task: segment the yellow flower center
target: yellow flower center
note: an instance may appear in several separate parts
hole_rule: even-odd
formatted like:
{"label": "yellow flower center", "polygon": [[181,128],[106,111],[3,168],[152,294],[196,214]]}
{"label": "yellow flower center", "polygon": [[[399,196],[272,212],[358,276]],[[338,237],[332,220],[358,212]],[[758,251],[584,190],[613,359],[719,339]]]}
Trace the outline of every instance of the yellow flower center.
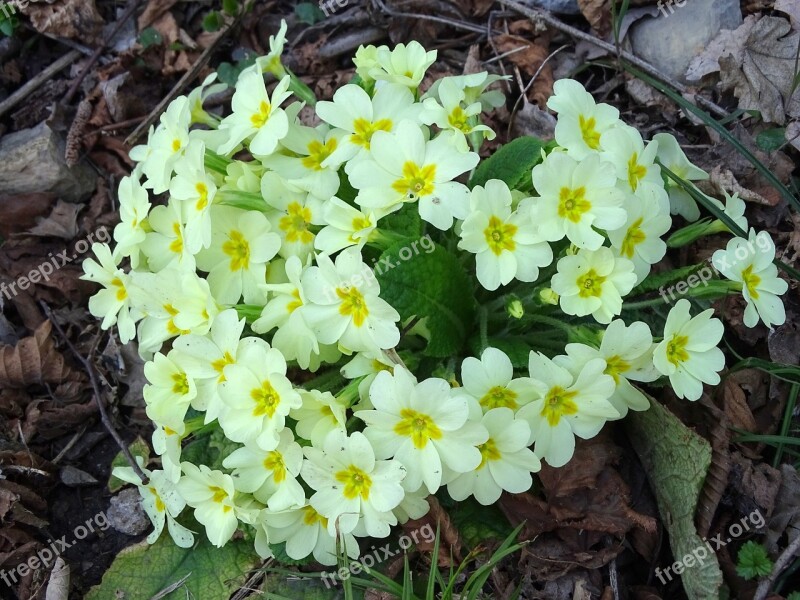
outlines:
{"label": "yellow flower center", "polygon": [[640,180],[644,178],[647,174],[647,168],[638,164],[638,153],[634,153],[631,157],[628,163],[628,179],[630,187],[634,192],[636,191]]}
{"label": "yellow flower center", "polygon": [[350,500],[354,499],[360,496],[363,501],[368,500],[372,482],[370,477],[361,469],[351,464],[345,469],[340,471],[335,474],[335,479],[344,485],[343,493],[344,497]]}
{"label": "yellow flower center", "polygon": [[223,252],[230,257],[230,262],[229,269],[233,272],[249,268],[250,252],[250,247],[248,242],[242,234],[236,230],[231,230],[228,234],[228,241],[224,242],[222,246]]}
{"label": "yellow flower center", "polygon": [[646,235],[641,228],[643,221],[643,217],[636,220],[628,229],[621,245],[621,254],[626,257],[631,258],[634,256],[635,247],[642,243],[646,240]]}
{"label": "yellow flower center", "polygon": [[175,235],[175,239],[170,243],[169,248],[170,251],[176,254],[181,254],[183,251],[183,240],[181,231],[181,227],[179,222],[174,222],[172,228]]}
{"label": "yellow flower center", "polygon": [[492,252],[498,256],[504,251],[514,251],[515,247],[514,236],[519,228],[516,225],[504,223],[499,217],[492,215],[489,220],[488,226],[484,231],[485,238]]}
{"label": "yellow flower center", "polygon": [[495,386],[488,391],[479,401],[480,404],[484,409],[489,410],[496,408],[509,408],[515,411],[518,406],[516,400],[517,394],[513,391],[501,386]]}
{"label": "yellow flower center", "polygon": [[359,145],[369,150],[372,136],[377,131],[390,131],[393,124],[390,119],[381,119],[375,122],[371,122],[363,118],[359,118],[354,121],[353,126],[354,132],[350,139],[354,144]]}
{"label": "yellow flower center", "polygon": [[607,366],[604,373],[611,376],[614,380],[616,384],[619,384],[621,374],[626,372],[631,368],[630,364],[619,356],[617,355],[611,357],[606,360]]}
{"label": "yellow flower center", "polygon": [[574,189],[565,187],[560,190],[558,213],[559,217],[568,219],[574,223],[580,222],[583,214],[589,211],[592,207],[591,202],[585,198],[586,191],[584,186]]}
{"label": "yellow flower center", "polygon": [[252,124],[257,128],[263,127],[269,119],[271,110],[271,106],[269,102],[265,101],[261,101],[258,112],[252,114],[250,119]]}
{"label": "yellow flower center", "polygon": [[318,171],[322,170],[322,163],[337,149],[337,139],[331,138],[324,144],[315,140],[308,144],[309,156],[303,158],[302,163],[306,168]]}
{"label": "yellow flower center", "polygon": [[598,297],[602,296],[602,288],[606,277],[598,275],[594,269],[590,269],[588,272],[578,277],[576,282],[579,288],[579,294],[580,298]]}
{"label": "yellow flower center", "polygon": [[[227,499],[229,498],[227,492],[220,487],[216,486],[209,486],[209,490],[213,492],[212,501],[219,504],[223,503]],[[231,510],[231,506],[225,505],[222,510],[227,513]]]}
{"label": "yellow flower center", "polygon": [[573,400],[577,393],[576,391],[568,391],[559,386],[555,386],[549,390],[545,398],[543,407],[540,414],[546,418],[551,427],[557,426],[562,416],[567,416],[576,414],[578,410],[577,406]]}
{"label": "yellow flower center", "polygon": [[448,117],[448,122],[453,128],[461,131],[465,134],[470,132],[471,128],[468,123],[468,118],[461,107],[457,105],[453,110]]}
{"label": "yellow flower center", "polygon": [[216,360],[211,363],[212,368],[219,374],[218,382],[224,382],[226,379],[223,373],[225,366],[235,363],[235,359],[230,353],[226,351],[222,357]]}
{"label": "yellow flower center", "polygon": [[308,526],[312,526],[318,523],[322,525],[322,528],[327,529],[328,525],[328,520],[317,512],[314,508],[309,505],[303,508],[303,522]]}
{"label": "yellow flower center", "polygon": [[429,195],[433,193],[435,187],[434,182],[436,171],[436,165],[426,165],[422,167],[411,161],[406,161],[403,167],[403,178],[397,180],[392,184],[392,188],[399,193],[405,195],[415,198]]}
{"label": "yellow flower center", "polygon": [[126,289],[122,280],[118,277],[114,277],[111,281],[111,286],[116,288],[116,297],[117,301],[121,302],[125,300],[128,296]]}
{"label": "yellow flower center", "polygon": [[195,188],[198,194],[198,199],[196,203],[196,210],[201,211],[208,206],[208,196],[209,194],[207,186],[201,182],[196,184]]}
{"label": "yellow flower center", "polygon": [[160,513],[165,512],[166,507],[159,494],[154,486],[148,486],[148,491],[154,496],[156,509]]}
{"label": "yellow flower center", "polygon": [[481,462],[476,470],[482,469],[490,461],[500,460],[502,456],[493,439],[489,438],[485,443],[478,446],[481,456]]}
{"label": "yellow flower center", "polygon": [[258,417],[266,415],[270,418],[273,417],[280,403],[280,396],[269,381],[264,381],[260,388],[251,389],[251,398],[254,400],[256,405],[253,411],[253,416]]}
{"label": "yellow flower center", "polygon": [[336,294],[342,301],[339,309],[339,313],[344,316],[351,316],[355,327],[362,327],[369,313],[364,297],[358,289],[354,287],[349,288],[336,288]]}
{"label": "yellow flower center", "polygon": [[272,472],[275,483],[280,483],[285,480],[287,471],[282,454],[274,450],[269,452],[264,460],[263,464],[266,469]]}
{"label": "yellow flower center", "polygon": [[400,414],[401,420],[395,425],[394,430],[398,435],[411,437],[415,447],[421,449],[425,447],[429,440],[436,440],[441,439],[442,435],[441,431],[430,416],[411,409],[406,408],[401,410]]}
{"label": "yellow flower center", "polygon": [[293,299],[286,305],[286,309],[289,314],[293,313],[295,310],[303,305],[300,295],[299,289],[294,289],[291,295]]}
{"label": "yellow flower center", "polygon": [[174,153],[179,151],[181,149],[182,145],[181,141],[179,139],[175,138],[172,142],[172,149]]}
{"label": "yellow flower center", "polygon": [[594,117],[587,119],[582,115],[579,115],[579,124],[583,140],[591,149],[596,150],[600,148],[600,134],[596,129],[596,121]]}
{"label": "yellow flower center", "polygon": [[745,269],[741,273],[742,280],[749,294],[753,300],[759,299],[759,293],[757,290],[757,286],[761,283],[761,279],[757,274],[753,273],[753,265],[751,264]]}
{"label": "yellow flower center", "polygon": [[314,236],[308,229],[312,216],[311,210],[303,206],[297,202],[291,202],[287,208],[287,215],[281,218],[279,222],[280,229],[286,233],[286,240],[290,242],[300,242],[304,244],[308,244],[312,241]]}
{"label": "yellow flower center", "polygon": [[384,371],[392,372],[393,368],[390,366],[376,359],[372,359],[372,368],[375,373],[379,372]]}
{"label": "yellow flower center", "polygon": [[171,377],[173,382],[172,392],[179,395],[186,395],[189,391],[189,384],[188,379],[186,374],[182,372],[178,373],[174,373]]}
{"label": "yellow flower center", "polygon": [[680,336],[675,334],[668,343],[666,351],[668,361],[677,367],[682,363],[689,360],[689,355],[686,349],[689,341],[688,336]]}

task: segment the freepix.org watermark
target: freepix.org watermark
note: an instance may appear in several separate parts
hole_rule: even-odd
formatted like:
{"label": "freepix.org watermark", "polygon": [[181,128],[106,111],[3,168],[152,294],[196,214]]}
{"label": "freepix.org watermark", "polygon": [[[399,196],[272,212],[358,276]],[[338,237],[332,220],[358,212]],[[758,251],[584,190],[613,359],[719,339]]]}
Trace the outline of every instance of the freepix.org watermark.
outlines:
{"label": "freepix.org watermark", "polygon": [[10,19],[18,10],[26,9],[31,0],[11,0],[6,2],[0,2],[0,11],[4,15],[6,19]]}
{"label": "freepix.org watermark", "polygon": [[98,530],[104,531],[109,528],[110,524],[105,513],[101,512],[90,518],[83,524],[78,526],[73,530],[71,539],[67,540],[67,534],[56,540],[48,540],[48,546],[39,550],[36,555],[31,557],[25,562],[19,564],[9,571],[0,569],[0,579],[9,586],[16,584],[18,579],[26,576],[30,573],[41,568],[47,568],[54,564],[56,559],[65,551]]}
{"label": "freepix.org watermark", "polygon": [[656,568],[655,574],[663,585],[672,580],[673,575],[680,575],[688,569],[698,566],[702,566],[707,558],[714,555],[715,551],[720,549],[752,528],[756,530],[763,528],[766,523],[765,518],[758,509],[745,516],[738,522],[731,524],[728,528],[726,538],[724,532],[709,539],[703,538],[704,545],[699,546],[679,559],[673,564],[663,570]]}
{"label": "freepix.org watermark", "polygon": [[398,540],[399,549],[392,550],[390,542],[361,556],[358,560],[351,561],[348,566],[341,567],[338,571],[322,573],[322,580],[328,589],[337,585],[339,581],[345,581],[353,575],[357,575],[363,571],[367,573],[376,565],[388,560],[406,550],[413,544],[418,544],[422,541],[432,543],[435,538],[435,533],[431,524],[427,523],[418,529],[412,531],[407,535],[402,535]]}
{"label": "freepix.org watermark", "polygon": [[49,259],[30,271],[26,276],[22,276],[10,283],[0,282],[0,294],[9,300],[22,291],[27,290],[30,286],[43,280],[48,281],[53,273],[87,252],[95,241],[106,243],[111,239],[111,235],[105,226],[101,226],[97,231],[89,233],[87,237],[76,242],[73,253],[70,257],[67,249],[54,255],[53,253],[48,254]]}
{"label": "freepix.org watermark", "polygon": [[726,269],[748,260],[758,253],[770,251],[771,243],[768,237],[756,237],[755,242],[751,241],[738,247],[733,258],[733,263],[730,263],[727,255],[721,263],[714,264],[709,257],[708,263],[696,272],[685,279],[670,286],[661,286],[658,291],[665,303],[675,302],[689,291],[701,285],[708,286],[709,281],[719,274],[719,269]]}

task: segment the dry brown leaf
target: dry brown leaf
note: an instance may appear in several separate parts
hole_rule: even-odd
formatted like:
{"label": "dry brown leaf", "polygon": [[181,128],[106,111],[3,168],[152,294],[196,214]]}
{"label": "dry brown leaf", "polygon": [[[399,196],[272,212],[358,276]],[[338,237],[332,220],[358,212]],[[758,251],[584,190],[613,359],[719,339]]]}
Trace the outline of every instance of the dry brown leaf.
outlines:
{"label": "dry brown leaf", "polygon": [[40,0],[35,0],[21,7],[22,13],[29,17],[34,28],[41,33],[50,34],[72,39],[79,39],[83,42],[98,42],[104,22],[95,5],[95,0],[56,0],[48,3]]}
{"label": "dry brown leaf", "polygon": [[[407,521],[403,526],[404,531],[410,534],[418,532],[421,528],[427,525],[435,532],[438,526],[440,534],[440,543],[438,561],[439,567],[451,567],[454,559],[459,563],[462,556],[461,552],[462,542],[458,529],[453,524],[448,514],[441,506],[435,496],[429,496],[427,500],[431,510],[419,519]],[[424,552],[433,552],[435,543],[420,539],[416,545],[417,549]]]}
{"label": "dry brown leaf", "polygon": [[51,193],[30,193],[28,194],[0,195],[0,234],[4,238],[8,238],[14,233],[27,230],[35,225],[38,219],[50,213],[57,197]]}
{"label": "dry brown leaf", "polygon": [[77,215],[82,209],[84,205],[73,203],[65,202],[59,199],[56,205],[48,217],[39,221],[39,223],[29,231],[30,235],[45,237],[56,237],[68,240],[72,240],[78,235]]}
{"label": "dry brown leaf", "polygon": [[604,37],[611,32],[611,4],[609,0],[578,0],[578,4],[582,13],[593,29],[602,37]]}
{"label": "dry brown leaf", "polygon": [[720,58],[722,89],[732,89],[739,100],[739,107],[748,110],[759,110],[764,121],[784,124],[788,117],[800,117],[800,91],[794,88],[795,65],[800,32],[792,30],[790,23],[785,18],[773,17],[764,17],[755,24],[747,37],[739,54],[725,56]]}
{"label": "dry brown leaf", "polygon": [[33,336],[22,339],[14,346],[0,346],[0,385],[16,388],[21,388],[29,385],[58,384],[68,379],[76,379],[75,373],[65,362],[63,355],[56,349],[51,335],[52,325],[49,320],[36,329]]}
{"label": "dry brown leaf", "polygon": [[137,22],[139,31],[140,31],[148,27],[176,4],[178,0],[149,0],[144,10],[139,17]]}
{"label": "dry brown leaf", "polygon": [[528,98],[542,108],[546,105],[547,100],[552,96],[554,80],[552,69],[549,63],[539,70],[545,60],[549,56],[550,52],[546,44],[541,40],[530,41],[521,36],[510,34],[502,34],[495,37],[495,45],[500,53],[513,52],[504,59],[514,64],[529,77],[533,77],[539,71],[536,80],[528,92]]}
{"label": "dry brown leaf", "polygon": [[722,30],[715,39],[711,41],[699,55],[692,59],[686,73],[686,80],[691,81],[698,81],[707,75],[720,71],[720,58],[727,56],[740,56],[746,40],[759,19],[754,15],[749,15],[736,30]]}

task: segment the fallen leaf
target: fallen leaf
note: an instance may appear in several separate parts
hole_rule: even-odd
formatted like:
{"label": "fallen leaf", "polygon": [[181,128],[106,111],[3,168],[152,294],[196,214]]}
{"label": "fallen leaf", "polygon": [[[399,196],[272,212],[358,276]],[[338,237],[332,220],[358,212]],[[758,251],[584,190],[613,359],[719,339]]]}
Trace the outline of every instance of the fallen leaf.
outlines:
{"label": "fallen leaf", "polygon": [[[681,558],[705,544],[697,532],[694,522],[695,513],[701,489],[712,460],[712,451],[709,443],[687,427],[661,404],[651,399],[649,410],[642,412],[632,412],[625,421],[631,442],[647,471],[658,505],[662,520],[669,534],[669,540],[674,558]],[[718,600],[722,577],[716,557],[712,554],[703,564],[684,571],[682,578],[683,586],[690,600]]]}
{"label": "fallen leaf", "polygon": [[789,15],[792,26],[795,30],[800,29],[800,2],[797,0],[775,0],[774,9]]}
{"label": "fallen leaf", "polygon": [[768,522],[767,532],[765,538],[765,545],[769,553],[774,555],[778,553],[782,546],[792,543],[800,533],[800,477],[794,467],[788,464],[782,464],[780,469],[782,482],[775,500],[775,509]]}
{"label": "fallen leaf", "polygon": [[77,215],[83,208],[83,204],[69,203],[59,199],[56,205],[48,217],[39,221],[39,223],[29,231],[30,235],[45,237],[56,237],[68,240],[72,240],[78,235]]}
{"label": "fallen leaf", "polygon": [[34,0],[20,6],[22,13],[29,17],[34,28],[41,33],[54,35],[72,39],[79,39],[84,42],[98,42],[104,22],[95,5],[95,0],[62,0],[48,1]]}
{"label": "fallen leaf", "polygon": [[45,593],[45,600],[68,600],[70,585],[70,570],[63,558],[58,557],[53,566]]}
{"label": "fallen leaf", "polygon": [[495,37],[495,45],[500,53],[513,52],[504,58],[518,67],[529,77],[536,76],[536,80],[528,92],[528,98],[543,108],[553,92],[554,79],[551,65],[549,63],[542,67],[543,63],[550,53],[548,46],[544,41],[538,39],[531,41],[518,35],[504,33]]}
{"label": "fallen leaf", "polygon": [[790,23],[785,19],[777,17],[763,17],[753,26],[740,52],[734,55],[720,57],[721,75],[721,86],[723,90],[732,89],[739,100],[739,107],[746,110],[758,110],[765,121],[783,125],[788,117],[800,117],[800,93],[795,85],[795,66],[800,32],[792,30]]}
{"label": "fallen leaf", "polygon": [[172,8],[176,4],[178,0],[149,0],[147,4],[138,19],[137,23],[139,31],[141,31],[145,29],[158,19],[166,12]]}
{"label": "fallen leaf", "polygon": [[720,71],[720,58],[724,56],[739,56],[750,33],[758,20],[755,15],[749,15],[737,29],[733,30],[725,29],[720,31],[717,37],[711,41],[701,53],[692,59],[686,73],[686,80],[691,81],[699,81],[705,76]]}
{"label": "fallen leaf", "polygon": [[577,0],[582,13],[593,29],[603,38],[611,32],[611,4],[610,0]]}
{"label": "fallen leaf", "polygon": [[26,231],[35,225],[38,219],[50,213],[56,200],[56,194],[36,192],[24,194],[0,195],[0,235],[4,238],[8,238],[13,234],[22,231]]}
{"label": "fallen leaf", "polygon": [[[409,534],[418,532],[427,525],[435,532],[438,528],[440,536],[439,556],[437,562],[440,567],[449,567],[453,565],[453,559],[458,563],[461,559],[462,540],[458,530],[452,522],[449,515],[441,506],[435,496],[428,496],[427,501],[431,510],[419,519],[410,520],[403,524],[403,530]],[[416,545],[417,549],[423,552],[432,552],[434,548],[434,543],[421,538]]]}
{"label": "fallen leaf", "polygon": [[12,387],[25,387],[29,385],[58,384],[68,379],[75,379],[77,375],[65,362],[63,355],[56,349],[51,335],[52,325],[48,319],[37,329],[32,336],[22,339],[14,346],[0,346],[0,385]]}

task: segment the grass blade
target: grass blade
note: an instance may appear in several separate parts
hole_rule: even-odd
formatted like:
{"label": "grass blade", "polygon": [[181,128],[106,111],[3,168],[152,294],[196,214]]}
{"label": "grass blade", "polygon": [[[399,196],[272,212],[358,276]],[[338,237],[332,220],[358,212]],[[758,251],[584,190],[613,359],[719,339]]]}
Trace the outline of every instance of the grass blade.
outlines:
{"label": "grass blade", "polygon": [[796,210],[800,211],[800,202],[784,184],[749,150],[722,125],[709,114],[690,103],[685,98],[670,87],[662,82],[641,71],[632,65],[622,62],[622,67],[630,73],[670,98],[684,110],[691,113],[700,119],[729,143],[756,168],[759,172]]}

